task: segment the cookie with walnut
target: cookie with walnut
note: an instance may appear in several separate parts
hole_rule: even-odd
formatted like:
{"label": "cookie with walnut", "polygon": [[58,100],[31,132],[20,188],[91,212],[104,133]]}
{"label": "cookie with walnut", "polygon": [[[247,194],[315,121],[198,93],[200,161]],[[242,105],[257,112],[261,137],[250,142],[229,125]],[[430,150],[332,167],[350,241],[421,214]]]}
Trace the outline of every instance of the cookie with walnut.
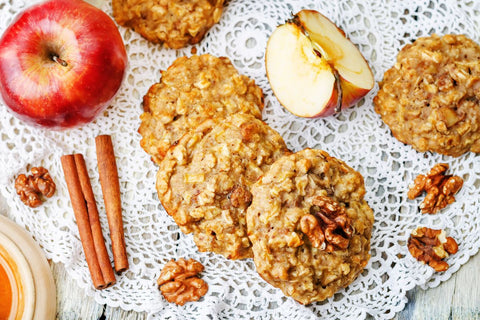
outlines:
{"label": "cookie with walnut", "polygon": [[323,300],[331,296],[340,289],[350,284],[365,267],[370,257],[369,253],[371,232],[374,220],[373,212],[364,199],[365,191],[363,177],[343,162],[320,150],[306,149],[278,159],[270,168],[251,188],[253,199],[247,211],[247,227],[252,246],[256,268],[262,278],[299,302],[305,304]]}
{"label": "cookie with walnut", "polygon": [[446,155],[457,157],[469,151],[480,154],[480,45],[462,35],[456,35],[449,34],[441,37],[437,35],[417,39],[414,43],[406,45],[399,53],[395,65],[385,73],[378,93],[374,100],[375,110],[390,128],[394,137],[421,152],[431,151]]}
{"label": "cookie with walnut", "polygon": [[252,257],[251,244],[247,236],[245,214],[252,198],[250,187],[269,167],[276,160],[289,152],[281,136],[261,120],[247,114],[238,114],[222,119],[211,119],[204,122],[196,129],[184,135],[175,147],[171,148],[160,163],[156,185],[159,198],[167,213],[171,215],[184,233],[193,233],[195,243],[200,251],[209,251],[221,254],[230,259],[239,259]]}
{"label": "cookie with walnut", "polygon": [[166,48],[179,49],[188,45],[200,42],[210,28],[219,21],[222,13],[224,0],[184,0],[180,1],[170,0],[112,0],[114,18],[119,25],[132,28],[148,40],[154,43],[162,43]]}
{"label": "cookie with walnut", "polygon": [[141,116],[141,124],[138,131],[142,136],[140,143],[143,149],[152,156],[152,160],[157,163],[161,160],[169,148],[177,143],[180,138],[190,130],[194,129],[204,121],[213,118],[222,118],[229,115],[240,113],[250,114],[261,120],[263,105],[263,93],[253,80],[244,75],[240,75],[228,58],[224,57],[219,58],[206,53],[205,55],[178,58],[167,70],[162,72],[161,81],[150,88],[143,101],[144,112]]}

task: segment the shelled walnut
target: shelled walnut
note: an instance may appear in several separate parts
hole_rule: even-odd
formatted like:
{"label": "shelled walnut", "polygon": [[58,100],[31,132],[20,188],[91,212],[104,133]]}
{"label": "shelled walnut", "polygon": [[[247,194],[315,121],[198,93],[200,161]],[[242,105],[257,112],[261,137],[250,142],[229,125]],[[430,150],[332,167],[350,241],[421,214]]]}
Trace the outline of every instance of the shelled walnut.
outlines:
{"label": "shelled walnut", "polygon": [[302,217],[300,221],[300,228],[303,233],[306,234],[313,246],[319,248],[328,252],[332,252],[335,248],[344,249],[348,248],[349,242],[353,232],[351,225],[351,222],[346,213],[345,208],[330,198],[322,196],[318,196],[311,201],[314,206],[312,212]]}
{"label": "shelled walnut", "polygon": [[447,270],[449,267],[448,262],[442,261],[451,254],[458,252],[458,245],[452,237],[446,237],[445,231],[432,229],[425,227],[419,227],[411,233],[408,243],[408,249],[414,258],[421,262],[426,263],[436,271],[439,272]]}
{"label": "shelled walnut", "polygon": [[460,190],[463,185],[463,180],[460,176],[446,175],[445,174],[449,167],[448,164],[441,163],[435,165],[429,172],[427,175],[419,174],[411,185],[407,195],[409,199],[413,200],[425,191],[427,194],[424,200],[420,206],[422,213],[426,213],[433,214],[439,211],[455,201],[454,195]]}
{"label": "shelled walnut", "polygon": [[47,197],[52,197],[56,190],[56,186],[47,169],[43,167],[33,167],[31,170],[31,175],[27,176],[24,174],[20,174],[15,180],[15,188],[17,193],[20,197],[23,203],[28,206],[33,208],[37,207],[42,204],[44,200],[42,196]]}
{"label": "shelled walnut", "polygon": [[238,185],[233,188],[230,195],[230,201],[233,207],[238,208],[247,208],[250,204],[252,200],[252,195],[246,186],[240,185]]}
{"label": "shelled walnut", "polygon": [[196,301],[206,294],[208,290],[208,284],[203,280],[195,276],[204,269],[203,265],[199,262],[193,259],[188,260],[181,258],[176,261],[171,259],[164,267],[157,281],[159,287],[162,294],[168,302],[172,302],[182,306],[187,302],[192,301]]}

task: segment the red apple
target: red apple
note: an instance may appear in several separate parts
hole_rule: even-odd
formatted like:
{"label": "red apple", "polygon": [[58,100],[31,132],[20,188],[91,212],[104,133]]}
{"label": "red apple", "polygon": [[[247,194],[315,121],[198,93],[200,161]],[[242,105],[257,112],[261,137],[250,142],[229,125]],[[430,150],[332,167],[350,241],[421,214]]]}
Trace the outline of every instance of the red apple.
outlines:
{"label": "red apple", "polygon": [[272,89],[279,102],[288,110],[295,115],[303,117],[314,117],[327,116],[353,105],[374,87],[374,78],[369,66],[360,52],[350,40],[345,37],[345,33],[331,21],[317,11],[309,10],[302,10],[286,23],[280,26],[273,32],[268,41],[265,58],[267,75]]}
{"label": "red apple", "polygon": [[21,119],[30,124],[59,130],[78,126],[89,122],[106,107],[121,85],[127,63],[125,46],[116,26],[110,17],[99,9],[81,0],[51,0],[29,8],[18,16],[5,32],[0,40],[0,92],[6,105]]}

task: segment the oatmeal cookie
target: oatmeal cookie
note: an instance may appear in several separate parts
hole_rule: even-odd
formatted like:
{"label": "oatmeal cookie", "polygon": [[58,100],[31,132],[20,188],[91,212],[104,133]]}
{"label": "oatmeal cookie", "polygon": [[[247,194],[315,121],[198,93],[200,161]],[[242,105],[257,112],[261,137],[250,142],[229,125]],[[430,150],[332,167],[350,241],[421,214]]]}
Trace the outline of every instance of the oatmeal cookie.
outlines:
{"label": "oatmeal cookie", "polygon": [[219,21],[222,13],[224,0],[183,0],[179,1],[171,0],[112,0],[114,18],[119,25],[132,28],[148,40],[154,43],[162,43],[166,47],[174,49],[178,49],[188,45],[198,43],[212,26]]}
{"label": "oatmeal cookie", "polygon": [[419,152],[431,151],[446,155],[457,157],[468,151],[480,153],[480,46],[463,35],[446,35],[442,37],[435,35],[428,37],[417,39],[414,43],[407,45],[399,52],[396,64],[386,72],[378,93],[374,100],[375,111],[381,115],[382,119],[390,128],[394,136],[401,142],[412,145]]}
{"label": "oatmeal cookie", "polygon": [[144,150],[152,156],[152,160],[157,163],[161,160],[169,148],[176,143],[188,131],[195,128],[204,121],[211,118],[222,118],[228,115],[240,113],[250,114],[261,120],[263,105],[263,93],[253,80],[246,76],[239,74],[228,58],[224,57],[219,58],[205,53],[205,55],[178,58],[162,75],[160,83],[154,84],[144,98],[144,112],[141,116],[141,124],[138,132],[142,135],[141,145]]}
{"label": "oatmeal cookie", "polygon": [[337,290],[350,284],[365,267],[370,257],[369,253],[371,232],[374,219],[372,211],[364,199],[365,191],[363,177],[343,162],[330,156],[322,150],[305,149],[299,152],[279,158],[270,168],[252,187],[253,200],[247,211],[247,224],[248,234],[253,246],[254,261],[258,272],[265,280],[302,304],[323,300],[333,295]]}
{"label": "oatmeal cookie", "polygon": [[276,159],[289,152],[281,136],[262,121],[245,114],[239,114],[223,119],[211,119],[204,122],[195,130],[191,131],[181,138],[178,144],[170,149],[159,166],[156,185],[159,198],[168,214],[171,215],[184,233],[193,233],[195,242],[200,251],[210,251],[221,254],[230,259],[240,259],[252,256],[251,245],[246,232],[245,212],[251,201],[250,187]]}

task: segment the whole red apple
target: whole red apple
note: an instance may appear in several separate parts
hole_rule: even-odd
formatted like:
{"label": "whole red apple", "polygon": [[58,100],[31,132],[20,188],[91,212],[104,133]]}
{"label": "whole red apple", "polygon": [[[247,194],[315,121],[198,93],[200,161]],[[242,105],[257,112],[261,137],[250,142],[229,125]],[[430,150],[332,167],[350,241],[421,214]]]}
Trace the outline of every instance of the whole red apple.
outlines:
{"label": "whole red apple", "polygon": [[6,105],[21,119],[30,124],[59,130],[78,126],[89,122],[106,107],[121,85],[127,63],[127,58],[124,43],[115,24],[109,16],[99,9],[81,0],[51,0],[29,8],[18,16],[5,32],[0,40],[0,92]]}

